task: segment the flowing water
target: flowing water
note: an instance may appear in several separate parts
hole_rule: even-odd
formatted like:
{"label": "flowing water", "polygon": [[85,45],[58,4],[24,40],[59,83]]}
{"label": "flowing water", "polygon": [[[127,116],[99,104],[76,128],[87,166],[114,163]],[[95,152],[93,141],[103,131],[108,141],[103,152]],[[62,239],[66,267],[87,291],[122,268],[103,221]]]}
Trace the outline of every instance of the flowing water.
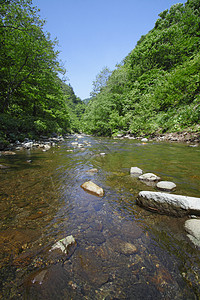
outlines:
{"label": "flowing water", "polygon": [[[117,140],[74,135],[65,140],[59,147],[55,147],[46,152],[39,150],[19,151],[14,155],[0,156],[0,164],[10,167],[0,171],[0,299],[126,299],[200,299],[200,266],[199,249],[191,243],[183,226],[187,218],[178,218],[156,214],[137,206],[136,198],[140,190],[157,190],[153,187],[148,186],[128,174],[131,167],[139,166],[145,173],[152,172],[164,179],[175,182],[177,186],[175,193],[191,196],[200,197],[200,147],[193,148],[185,144],[155,143],[151,142],[143,143],[132,140]],[[55,242],[72,234],[76,241],[76,248],[65,258],[49,258],[49,250]],[[81,185],[90,179],[103,188],[105,193],[103,197],[91,195],[82,189]],[[71,142],[77,142],[83,144],[82,148],[76,147]],[[93,168],[98,168],[98,173],[86,172]]]}

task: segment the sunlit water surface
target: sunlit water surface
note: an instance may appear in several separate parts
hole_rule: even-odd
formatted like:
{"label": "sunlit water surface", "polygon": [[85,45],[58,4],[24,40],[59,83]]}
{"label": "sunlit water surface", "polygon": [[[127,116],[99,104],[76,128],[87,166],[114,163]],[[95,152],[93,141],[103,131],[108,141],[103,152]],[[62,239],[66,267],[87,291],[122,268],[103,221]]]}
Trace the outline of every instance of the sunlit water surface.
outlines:
{"label": "sunlit water surface", "polygon": [[[199,250],[190,242],[184,229],[184,224],[187,218],[177,218],[155,214],[136,205],[136,198],[140,190],[157,190],[148,186],[128,174],[131,166],[137,166],[145,172],[153,172],[165,180],[173,181],[177,185],[176,194],[200,197],[200,147],[193,148],[185,144],[155,143],[151,142],[143,143],[132,140],[116,140],[101,138],[71,136],[58,147],[51,148],[47,153],[40,150],[18,151],[16,155],[0,156],[0,164],[10,167],[0,170],[0,288],[0,299],[130,299],[200,299],[200,267]],[[57,241],[69,235],[73,235],[77,242],[76,250],[66,260],[48,261],[48,253],[51,246]],[[101,198],[87,193],[80,187],[86,180],[91,180],[103,188],[106,194]],[[71,143],[76,141],[83,144],[85,148],[75,148]],[[98,168],[98,173],[86,172],[92,168]],[[104,157],[99,153],[105,153]]]}

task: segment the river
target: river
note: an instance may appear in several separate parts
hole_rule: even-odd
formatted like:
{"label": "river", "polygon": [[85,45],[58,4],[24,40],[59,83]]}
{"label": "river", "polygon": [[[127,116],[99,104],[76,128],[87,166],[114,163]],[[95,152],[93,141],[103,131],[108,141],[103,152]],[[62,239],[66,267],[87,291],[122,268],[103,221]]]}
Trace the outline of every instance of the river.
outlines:
{"label": "river", "polygon": [[[16,151],[16,155],[0,155],[0,164],[10,167],[0,171],[0,299],[107,299],[200,299],[200,265],[199,250],[190,241],[184,228],[184,224],[188,217],[178,218],[153,213],[138,206],[135,201],[140,190],[157,190],[141,182],[136,178],[129,176],[130,167],[139,167],[146,173],[151,171],[165,180],[173,181],[177,186],[175,193],[189,196],[200,197],[200,147],[191,147],[187,144],[159,142],[151,142],[143,143],[137,140],[125,140],[72,135],[59,145],[45,152],[40,149]],[[74,252],[66,259],[48,261],[49,250],[55,242],[72,234],[77,243]],[[82,189],[81,185],[90,179],[103,188],[106,194],[102,197],[91,195]],[[87,171],[93,168],[99,169],[96,173]],[[79,149],[73,142],[82,144]]]}

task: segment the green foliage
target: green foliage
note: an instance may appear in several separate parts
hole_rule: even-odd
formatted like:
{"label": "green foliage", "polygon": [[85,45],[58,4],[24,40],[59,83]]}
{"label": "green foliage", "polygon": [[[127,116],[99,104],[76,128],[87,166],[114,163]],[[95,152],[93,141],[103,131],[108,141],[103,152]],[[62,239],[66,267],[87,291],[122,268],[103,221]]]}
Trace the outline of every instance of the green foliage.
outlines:
{"label": "green foliage", "polygon": [[108,78],[99,93],[94,96],[87,105],[83,119],[84,128],[87,132],[100,135],[110,135],[120,131],[129,131],[135,134],[152,134],[156,132],[174,131],[183,130],[189,127],[193,128],[195,125],[200,123],[199,107],[200,103],[199,93],[200,89],[200,57],[199,53],[200,47],[200,9],[199,0],[188,0],[186,4],[177,4],[159,14],[159,18],[156,23],[153,29],[139,40],[136,46],[124,60],[122,64],[117,66],[116,68]]}
{"label": "green foliage", "polygon": [[106,67],[104,67],[96,77],[95,81],[93,81],[92,86],[93,84],[93,89],[91,93],[92,98],[93,97],[95,96],[102,91],[104,87],[105,87],[110,75],[111,75],[111,71]]}
{"label": "green foliage", "polygon": [[[43,27],[45,22],[40,18],[38,9],[32,5],[32,0],[1,1],[0,18],[0,105],[1,122],[0,132],[3,137],[12,141],[18,138],[22,138],[26,136],[34,137],[40,134],[49,134],[54,131],[60,133],[70,130],[70,110],[67,102],[74,102],[79,101],[70,88],[63,89],[64,83],[59,79],[59,75],[64,74],[65,70],[62,68],[58,59],[58,53],[55,48],[58,45],[56,40],[52,41],[49,34],[44,32]],[[80,108],[76,108],[79,113],[83,112]]]}

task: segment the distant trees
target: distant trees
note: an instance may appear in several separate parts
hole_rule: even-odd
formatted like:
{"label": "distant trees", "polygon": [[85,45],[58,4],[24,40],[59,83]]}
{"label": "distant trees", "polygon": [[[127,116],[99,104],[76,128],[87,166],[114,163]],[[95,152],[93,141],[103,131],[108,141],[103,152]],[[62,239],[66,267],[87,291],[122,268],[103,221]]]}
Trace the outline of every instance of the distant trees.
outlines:
{"label": "distant trees", "polygon": [[93,84],[93,88],[91,94],[89,95],[93,97],[95,96],[102,91],[103,88],[105,87],[108,80],[112,72],[106,67],[104,67],[99,73],[96,77],[95,81],[93,81],[92,86]]}
{"label": "distant trees", "polygon": [[200,58],[199,54],[200,50],[200,9],[199,0],[188,0],[186,4],[177,4],[159,14],[159,18],[156,22],[155,27],[148,33],[139,40],[136,46],[116,69],[111,73],[101,89],[97,89],[98,93],[94,93],[94,96],[86,108],[85,114],[83,118],[85,129],[88,133],[110,135],[123,131],[128,131],[135,134],[151,134],[156,132],[173,131],[182,130],[189,127],[193,130],[199,130],[200,116],[200,97],[199,93],[200,87]]}

